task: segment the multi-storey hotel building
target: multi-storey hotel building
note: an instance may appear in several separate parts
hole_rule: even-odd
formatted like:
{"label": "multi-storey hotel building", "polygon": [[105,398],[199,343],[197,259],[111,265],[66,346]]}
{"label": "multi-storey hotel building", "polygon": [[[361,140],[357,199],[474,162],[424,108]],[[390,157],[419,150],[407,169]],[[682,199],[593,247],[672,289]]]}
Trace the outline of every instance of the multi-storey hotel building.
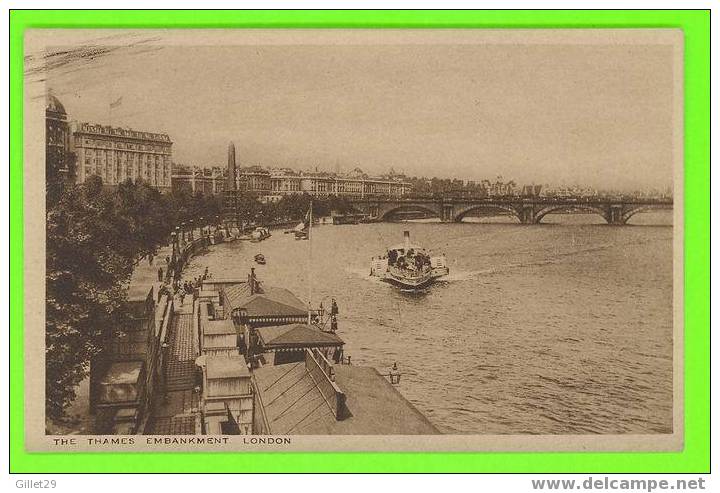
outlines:
{"label": "multi-storey hotel building", "polygon": [[142,180],[162,191],[171,190],[172,164],[172,143],[168,135],[89,123],[74,124],[71,146],[76,156],[76,181],[81,184],[91,175],[101,176],[104,184],[114,186],[129,178],[133,181]]}

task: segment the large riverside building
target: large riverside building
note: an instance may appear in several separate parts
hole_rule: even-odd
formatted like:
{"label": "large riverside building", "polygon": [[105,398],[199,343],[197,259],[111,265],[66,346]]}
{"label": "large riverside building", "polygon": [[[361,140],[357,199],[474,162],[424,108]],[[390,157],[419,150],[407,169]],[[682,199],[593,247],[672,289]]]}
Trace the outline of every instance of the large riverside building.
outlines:
{"label": "large riverside building", "polygon": [[71,146],[75,153],[77,166],[76,183],[83,183],[90,175],[99,175],[106,185],[115,186],[129,178],[133,181],[142,180],[163,191],[169,191],[171,187],[172,165],[172,142],[167,134],[149,132],[90,123],[75,123],[72,134]]}
{"label": "large riverside building", "polygon": [[339,175],[321,172],[299,173],[283,169],[273,171],[270,178],[270,192],[266,194],[269,200],[278,201],[282,196],[298,193],[305,193],[315,196],[325,196],[332,195],[344,197],[368,197],[377,196],[400,197],[411,191],[411,187],[409,183],[389,178],[383,178],[369,177],[357,169],[353,173],[346,175]]}

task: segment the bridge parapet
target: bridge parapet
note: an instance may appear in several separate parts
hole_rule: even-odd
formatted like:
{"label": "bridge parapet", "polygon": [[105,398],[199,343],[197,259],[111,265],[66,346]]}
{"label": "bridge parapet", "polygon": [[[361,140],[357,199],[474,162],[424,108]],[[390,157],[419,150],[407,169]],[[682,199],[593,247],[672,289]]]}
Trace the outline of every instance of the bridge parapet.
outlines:
{"label": "bridge parapet", "polygon": [[386,220],[398,212],[409,211],[422,211],[429,215],[437,217],[443,222],[460,222],[466,215],[479,210],[492,210],[515,218],[522,224],[539,224],[547,214],[564,213],[595,213],[601,216],[610,224],[623,225],[636,213],[660,209],[673,209],[673,200],[644,199],[618,200],[595,198],[591,199],[496,197],[494,198],[464,199],[420,198],[386,199],[359,199],[350,201],[352,206],[366,214],[373,220],[380,221]]}

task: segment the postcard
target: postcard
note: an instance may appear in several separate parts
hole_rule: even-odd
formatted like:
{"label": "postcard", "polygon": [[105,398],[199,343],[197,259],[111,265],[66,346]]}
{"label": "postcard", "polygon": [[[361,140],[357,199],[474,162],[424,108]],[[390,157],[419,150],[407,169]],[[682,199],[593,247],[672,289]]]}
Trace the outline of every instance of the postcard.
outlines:
{"label": "postcard", "polygon": [[28,29],[25,36],[24,96],[25,432],[29,451],[669,451],[683,448],[683,34],[673,29],[484,30],[480,29],[234,29],[212,30]]}

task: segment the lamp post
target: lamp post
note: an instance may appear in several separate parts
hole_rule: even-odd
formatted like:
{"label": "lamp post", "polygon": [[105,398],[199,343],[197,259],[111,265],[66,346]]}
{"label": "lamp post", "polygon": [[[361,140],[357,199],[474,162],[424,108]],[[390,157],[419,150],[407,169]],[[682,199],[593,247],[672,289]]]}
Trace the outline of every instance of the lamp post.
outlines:
{"label": "lamp post", "polygon": [[170,265],[174,265],[176,259],[177,239],[177,234],[178,236],[177,229],[178,229],[176,226],[176,230],[171,232],[171,237],[172,249],[171,260]]}
{"label": "lamp post", "polygon": [[184,244],[186,240],[186,223],[182,221],[181,226],[182,242],[184,246]]}
{"label": "lamp post", "polygon": [[172,251],[172,255],[170,263],[168,266],[168,271],[172,270],[172,278],[168,276],[171,282],[175,287],[174,280],[177,276],[177,262],[178,252],[177,254],[178,230],[179,229],[176,225],[175,231],[171,231]]}
{"label": "lamp post", "polygon": [[194,221],[195,220],[191,219],[189,221],[189,241],[192,242],[194,241]]}

